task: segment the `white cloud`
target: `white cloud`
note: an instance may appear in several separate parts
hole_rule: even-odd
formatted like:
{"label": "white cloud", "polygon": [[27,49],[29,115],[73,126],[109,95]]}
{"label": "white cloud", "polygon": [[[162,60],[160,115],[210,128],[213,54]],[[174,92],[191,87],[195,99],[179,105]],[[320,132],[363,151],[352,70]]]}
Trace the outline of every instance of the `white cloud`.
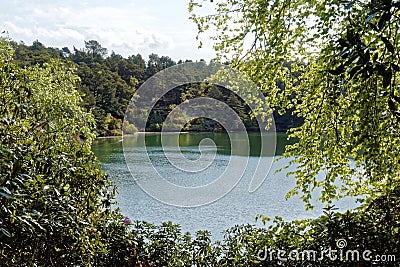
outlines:
{"label": "white cloud", "polygon": [[[158,2],[156,7],[150,2],[136,0],[137,4],[120,1],[116,3],[105,3],[91,1],[87,2],[71,1],[37,1],[17,1],[9,2],[7,8],[13,12],[0,14],[0,29],[8,30],[10,36],[17,41],[22,40],[28,43],[38,40],[48,46],[70,46],[82,47],[85,40],[95,39],[99,41],[103,46],[122,54],[127,55],[139,53],[146,55],[152,53],[163,53],[171,56],[178,55],[184,51],[189,52],[196,49],[195,32],[191,30],[193,25],[187,19],[186,2],[179,0],[179,9],[169,2]],[[188,54],[179,57],[191,58]]]}
{"label": "white cloud", "polygon": [[2,29],[0,30],[5,30],[12,34],[14,34],[14,33],[21,36],[25,36],[29,38],[30,39],[35,36],[31,29],[24,28],[20,27],[9,21],[5,21],[3,24]]}

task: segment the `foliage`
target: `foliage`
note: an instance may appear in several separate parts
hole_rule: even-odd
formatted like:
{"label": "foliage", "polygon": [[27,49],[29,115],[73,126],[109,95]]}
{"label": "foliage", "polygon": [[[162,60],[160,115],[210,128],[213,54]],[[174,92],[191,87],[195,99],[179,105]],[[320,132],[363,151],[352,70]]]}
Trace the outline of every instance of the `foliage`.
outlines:
{"label": "foliage", "polygon": [[[312,191],[321,188],[320,200],[327,203],[345,195],[362,196],[368,202],[377,197],[390,194],[400,180],[400,146],[398,101],[400,96],[398,91],[399,57],[399,4],[395,1],[339,1],[335,0],[313,1],[298,0],[272,1],[227,0],[214,3],[192,0],[189,9],[192,13],[191,19],[198,24],[199,35],[208,30],[216,30],[218,35],[213,36],[214,46],[220,59],[228,60],[233,67],[249,75],[265,93],[270,105],[283,111],[293,109],[294,115],[304,118],[304,124],[291,130],[291,137],[300,141],[288,147],[285,156],[294,159],[290,162],[299,166],[292,174],[297,178],[297,185],[288,195],[300,194],[308,209],[312,207],[310,200]],[[208,15],[198,15],[201,5],[214,5],[216,13]],[[320,181],[316,178],[319,172],[325,176]]]}
{"label": "foliage", "polygon": [[[294,173],[299,183],[292,193],[302,192],[304,200],[309,204],[310,192],[318,187],[322,188],[321,200],[327,202],[344,194],[369,196],[368,203],[353,211],[337,214],[330,206],[320,218],[287,222],[277,218],[265,228],[258,228],[251,225],[237,226],[226,231],[223,241],[212,242],[209,231],[198,231],[195,237],[182,233],[179,225],[167,223],[157,226],[143,222],[133,222],[110,208],[113,194],[107,178],[101,171],[90,148],[95,120],[83,107],[90,109],[95,115],[98,128],[106,134],[122,126],[119,116],[135,87],[155,72],[174,63],[167,57],[152,56],[146,65],[139,55],[126,59],[114,54],[105,59],[106,51],[99,43],[89,41],[85,51],[54,50],[46,48],[37,41],[29,48],[18,45],[16,51],[25,55],[17,61],[28,68],[21,68],[12,61],[13,50],[5,40],[0,43],[0,130],[1,136],[0,179],[0,261],[6,266],[117,266],[303,266],[307,264],[314,266],[360,266],[359,262],[331,261],[328,257],[316,262],[299,258],[280,261],[275,258],[260,259],[263,249],[291,251],[323,251],[336,248],[339,238],[347,239],[346,249],[362,251],[371,250],[373,255],[393,255],[399,260],[399,153],[398,118],[398,3],[393,1],[372,2],[354,1],[275,1],[226,0],[217,3],[217,15],[192,17],[202,32],[213,25],[221,32],[215,38],[217,51],[242,72],[246,73],[263,89],[271,105],[283,112],[292,109],[296,115],[304,118],[304,124],[291,133],[300,140],[286,152],[300,168]],[[181,99],[204,93],[201,85],[187,85],[179,95]],[[237,105],[239,111],[245,108],[228,94],[217,90],[212,93]],[[83,106],[75,85],[85,94]],[[315,177],[321,171],[327,175],[318,182]],[[74,74],[71,65],[77,68],[82,82]],[[192,0],[190,10],[200,5]],[[336,179],[342,182],[344,188],[339,188]],[[176,103],[166,101],[171,109]],[[392,262],[377,262],[393,266]],[[159,123],[155,115],[153,124]],[[67,56],[75,65],[66,61]]]}
{"label": "foliage", "polygon": [[[12,42],[15,51],[15,60],[19,66],[31,66],[48,62],[52,59],[60,59],[66,62],[74,62],[80,81],[76,86],[83,99],[83,106],[94,115],[99,136],[121,135],[122,121],[129,103],[137,87],[154,74],[166,68],[176,65],[176,62],[167,56],[149,55],[149,59],[145,61],[140,54],[129,56],[125,58],[113,52],[107,57],[107,49],[102,47],[100,43],[94,40],[85,41],[85,48],[81,50],[74,48],[71,52],[66,46],[62,49],[47,47],[37,40],[30,46],[20,43]],[[208,89],[195,84],[191,84],[174,89],[172,93],[163,97],[162,101],[158,103],[156,108],[159,112],[153,112],[149,118],[148,131],[159,131],[163,120],[174,107],[186,100],[194,97],[205,96],[214,97],[229,104],[239,115],[249,129],[254,128],[254,123],[248,115],[249,109],[243,106],[243,102],[231,93],[215,87]],[[285,130],[294,125],[299,125],[299,122],[287,113],[281,117],[276,112],[277,122],[277,127],[279,131]],[[218,128],[215,123],[209,123],[199,120],[186,130],[211,131]],[[130,124],[130,132],[135,132],[135,124]],[[178,64],[185,63],[181,59]],[[196,77],[199,74],[193,73]]]}
{"label": "foliage", "polygon": [[322,216],[315,219],[296,220],[291,222],[285,222],[278,216],[270,223],[266,223],[269,219],[262,216],[258,216],[264,223],[265,227],[257,227],[253,225],[237,225],[225,231],[222,240],[213,241],[209,231],[199,231],[194,235],[182,232],[179,225],[168,222],[157,226],[146,222],[136,221],[130,226],[129,244],[134,244],[134,258],[138,266],[368,266],[372,265],[385,266],[398,266],[398,260],[400,256],[399,244],[400,236],[400,220],[399,199],[393,195],[374,200],[368,207],[340,213],[335,211],[334,207],[327,208]]}
{"label": "foliage", "polygon": [[[200,45],[202,37],[207,31],[211,33],[218,59],[227,61],[234,68],[246,74],[263,90],[270,106],[283,112],[290,111],[305,121],[301,126],[290,130],[291,137],[299,141],[288,147],[284,156],[293,159],[290,163],[298,166],[292,174],[297,180],[297,186],[288,195],[300,194],[308,209],[313,207],[310,202],[313,190],[321,189],[319,200],[327,203],[346,195],[360,197],[365,203],[354,211],[334,213],[329,205],[326,214],[316,219],[288,222],[275,220],[268,230],[243,226],[235,229],[223,241],[228,245],[226,251],[233,254],[224,261],[229,265],[248,266],[333,266],[363,266],[371,263],[332,261],[309,262],[304,260],[276,262],[268,259],[260,263],[254,256],[261,245],[273,250],[298,251],[335,249],[340,238],[348,240],[346,249],[360,251],[371,250],[373,255],[394,254],[398,262],[399,254],[399,181],[400,177],[399,136],[399,39],[398,35],[400,7],[398,1],[311,1],[297,0],[271,1],[227,0],[215,2],[191,0],[189,6],[191,18],[198,26]],[[216,11],[211,14],[203,14],[201,7],[211,4]],[[370,264],[398,266],[397,262],[378,262]],[[318,174],[324,174],[322,179],[317,180]]]}
{"label": "foliage", "polygon": [[13,50],[7,40],[0,40],[0,134],[1,138],[0,155],[0,208],[1,212],[0,223],[0,257],[1,265],[12,266],[82,266],[105,263],[118,255],[108,254],[115,249],[115,245],[125,242],[119,235],[115,235],[116,231],[125,231],[121,223],[119,214],[110,207],[113,195],[113,189],[106,175],[100,171],[97,160],[91,150],[91,144],[95,136],[92,130],[94,126],[93,117],[80,106],[81,99],[74,87],[79,79],[69,66],[53,60],[40,66],[21,68],[12,62]]}

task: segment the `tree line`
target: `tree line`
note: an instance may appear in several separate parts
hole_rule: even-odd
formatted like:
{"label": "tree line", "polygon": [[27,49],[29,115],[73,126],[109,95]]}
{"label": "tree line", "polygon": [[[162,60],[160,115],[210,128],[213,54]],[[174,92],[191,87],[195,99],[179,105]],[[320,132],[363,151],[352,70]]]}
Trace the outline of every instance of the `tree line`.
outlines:
{"label": "tree line", "polygon": [[[72,52],[68,47],[59,48],[47,47],[37,40],[30,45],[13,41],[11,43],[15,50],[15,62],[22,67],[33,66],[37,64],[42,65],[52,59],[58,59],[69,63],[75,68],[80,80],[77,85],[77,89],[83,99],[83,106],[94,115],[98,136],[121,135],[124,116],[130,101],[136,90],[150,77],[162,70],[175,65],[193,61],[189,60],[181,60],[177,62],[167,56],[160,56],[156,54],[150,54],[147,60],[139,54],[124,57],[114,52],[109,53],[98,41],[92,40],[86,41],[83,49],[72,48]],[[248,130],[257,129],[257,123],[250,115],[250,109],[240,97],[226,89],[216,86],[207,86],[199,84],[188,84],[177,88],[158,101],[148,119],[146,130],[153,131],[160,131],[163,122],[170,111],[185,100],[197,97],[208,96],[224,102],[234,109]],[[222,131],[221,126],[217,123],[203,118],[199,118],[184,125],[184,130],[195,131]],[[277,131],[283,131],[301,124],[301,120],[288,112],[282,115],[275,111]],[[134,125],[129,128],[133,133],[136,129]],[[205,60],[199,60],[206,64]]]}

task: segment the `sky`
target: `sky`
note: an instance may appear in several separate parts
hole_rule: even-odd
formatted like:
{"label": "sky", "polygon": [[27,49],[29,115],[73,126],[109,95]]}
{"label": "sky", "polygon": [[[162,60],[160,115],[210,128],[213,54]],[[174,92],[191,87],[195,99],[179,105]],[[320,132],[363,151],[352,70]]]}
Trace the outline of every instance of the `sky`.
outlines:
{"label": "sky", "polygon": [[83,49],[85,40],[97,40],[102,46],[107,48],[109,52],[113,51],[124,56],[140,54],[146,59],[150,53],[168,56],[175,60],[184,59],[198,60],[202,59],[209,60],[215,56],[211,43],[203,38],[203,48],[198,49],[198,41],[196,41],[197,27],[189,18],[188,7],[188,0],[123,0],[117,1],[107,0],[86,1],[70,0],[65,1],[55,0],[50,1],[40,0],[25,1],[19,0],[0,0],[1,7],[0,16],[0,31],[6,31],[8,36],[18,42],[22,41],[29,46],[33,41],[37,40],[49,47],[65,47]]}

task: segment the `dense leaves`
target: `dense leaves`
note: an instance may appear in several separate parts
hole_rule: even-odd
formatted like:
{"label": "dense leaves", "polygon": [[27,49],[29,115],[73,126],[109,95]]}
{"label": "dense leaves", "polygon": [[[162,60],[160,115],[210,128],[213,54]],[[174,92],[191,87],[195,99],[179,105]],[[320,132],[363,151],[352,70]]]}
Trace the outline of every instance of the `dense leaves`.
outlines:
{"label": "dense leaves", "polygon": [[97,160],[91,150],[91,143],[95,136],[92,130],[95,125],[92,115],[80,107],[81,99],[74,87],[78,81],[78,77],[74,74],[74,70],[59,61],[52,60],[48,63],[23,69],[12,62],[13,50],[7,41],[0,40],[0,134],[1,138],[0,155],[0,208],[1,212],[0,223],[0,261],[2,266],[81,266],[110,261],[109,253],[114,247],[109,235],[116,239],[120,237],[108,228],[121,231],[125,231],[120,222],[121,216],[110,208],[113,195],[113,189],[106,175],[100,171]]}
{"label": "dense leaves", "polygon": [[[298,138],[299,142],[289,147],[285,156],[293,159],[291,163],[299,166],[292,174],[297,178],[297,186],[287,195],[300,194],[309,209],[311,191],[321,188],[320,200],[327,203],[344,195],[361,196],[367,202],[382,195],[390,194],[400,178],[400,164],[399,103],[398,79],[399,75],[399,4],[395,1],[337,1],[333,0],[317,1],[246,1],[227,0],[216,3],[192,0],[189,9],[192,13],[192,20],[198,24],[200,39],[204,31],[215,29],[219,34],[212,37],[219,58],[227,60],[235,68],[247,74],[265,93],[270,105],[283,111],[293,109],[294,115],[304,118],[304,124],[291,130],[291,137]],[[200,15],[202,5],[212,5],[217,12],[209,15]],[[324,173],[324,179],[316,179],[318,173]]]}
{"label": "dense leaves", "polygon": [[[330,206],[322,217],[285,223],[278,217],[268,227],[238,226],[227,231],[223,240],[213,243],[207,231],[199,231],[195,237],[181,233],[179,225],[168,223],[156,226],[142,222],[131,222],[110,209],[111,193],[109,183],[98,167],[90,148],[93,135],[90,129],[96,123],[80,104],[80,97],[73,88],[76,84],[84,94],[85,104],[95,115],[98,130],[106,134],[121,127],[120,121],[126,101],[138,85],[155,72],[174,64],[170,58],[152,55],[146,64],[139,55],[126,59],[114,54],[105,58],[106,50],[94,41],[86,42],[86,50],[48,49],[36,41],[31,47],[15,46],[19,64],[30,67],[23,69],[12,63],[12,50],[7,43],[1,43],[0,80],[0,130],[2,141],[0,151],[0,191],[1,209],[0,228],[1,262],[11,266],[32,265],[80,266],[85,265],[178,266],[311,266],[359,266],[373,264],[365,259],[348,261],[325,258],[318,261],[295,257],[282,260],[276,257],[260,259],[260,251],[323,251],[343,248],[361,253],[368,250],[371,261],[379,265],[395,265],[399,258],[400,223],[399,183],[400,175],[399,96],[398,83],[400,67],[398,27],[400,4],[396,1],[312,1],[298,0],[270,1],[230,0],[200,3],[192,0],[189,9],[201,33],[214,27],[219,34],[213,37],[216,51],[235,68],[247,74],[264,92],[271,106],[283,113],[289,109],[305,123],[290,132],[300,141],[289,146],[286,154],[298,168],[293,174],[298,184],[288,195],[300,194],[309,208],[313,189],[321,188],[320,200],[327,203],[344,195],[360,196],[366,203],[354,211],[335,213]],[[182,99],[200,94],[206,89],[200,85],[191,85],[178,93]],[[196,8],[206,3],[216,7],[215,15],[196,16]],[[73,61],[81,78],[80,84],[65,60],[66,56]],[[229,101],[229,96],[220,90],[211,92]],[[156,113],[150,122],[156,127],[160,119]],[[346,247],[337,247],[340,239],[346,239]],[[324,174],[323,179],[317,180],[319,172]],[[386,255],[384,262],[375,257]],[[51,59],[60,58],[64,63]]]}
{"label": "dense leaves", "polygon": [[399,225],[400,204],[396,195],[388,197],[376,199],[365,209],[359,209],[342,213],[336,212],[334,207],[328,207],[322,216],[315,219],[297,220],[288,223],[277,217],[270,223],[268,218],[261,215],[256,217],[264,222],[265,227],[257,227],[253,225],[237,225],[225,231],[223,240],[213,241],[209,231],[199,231],[192,235],[188,233],[182,233],[180,226],[169,222],[157,226],[141,221],[136,221],[129,225],[130,233],[127,238],[135,249],[134,259],[139,266],[373,266],[398,266],[398,260],[400,256],[399,243],[400,238]]}
{"label": "dense leaves", "polygon": [[[175,65],[190,62],[190,60],[175,62],[170,57],[151,54],[147,61],[139,54],[125,58],[113,52],[108,56],[107,49],[102,47],[100,43],[94,40],[85,41],[85,48],[81,50],[74,48],[71,52],[67,47],[60,49],[46,47],[37,40],[30,46],[20,43],[11,42],[15,49],[15,61],[20,66],[31,66],[48,62],[52,59],[59,59],[75,66],[80,80],[77,84],[77,88],[83,99],[83,106],[94,115],[97,131],[100,136],[115,135],[121,135],[124,115],[130,101],[136,90],[143,82],[156,73],[162,70]],[[248,128],[255,128],[254,122],[249,115],[249,109],[243,106],[243,101],[226,90],[220,90],[221,88],[214,87],[208,90],[198,84],[190,84],[174,89],[172,93],[164,97],[158,103],[149,119],[147,130],[152,131],[159,131],[163,120],[171,110],[184,101],[194,97],[205,96],[214,97],[230,105],[240,116]],[[284,131],[293,126],[300,125],[301,121],[287,113],[281,116],[276,112],[278,131]],[[199,120],[187,125],[187,130],[201,131],[211,131],[218,128],[215,123],[210,123]],[[130,124],[126,121],[124,127],[129,127],[129,133],[137,130],[135,124]],[[195,77],[200,75],[197,73],[191,73]],[[130,109],[130,113],[135,112]]]}
{"label": "dense leaves", "polygon": [[[263,242],[273,249],[298,250],[334,248],[338,238],[346,238],[349,249],[373,250],[373,255],[393,253],[398,261],[399,230],[398,203],[400,174],[399,93],[399,22],[400,6],[398,1],[303,1],[269,1],[227,0],[215,2],[191,0],[189,7],[193,21],[198,25],[200,45],[202,36],[208,31],[211,35],[218,58],[230,62],[231,66],[247,74],[265,93],[270,106],[283,111],[292,109],[294,115],[304,118],[304,124],[290,131],[292,137],[299,141],[288,147],[284,156],[290,158],[297,168],[292,174],[297,180],[297,185],[288,195],[300,194],[307,208],[312,208],[310,201],[314,190],[319,189],[319,200],[329,204],[335,199],[345,196],[357,196],[365,203],[355,211],[344,213],[327,212],[326,216],[311,220],[287,223],[273,222],[272,232],[255,229],[249,231],[243,230],[236,236],[238,240],[233,247],[237,251],[246,251],[238,261],[232,260],[230,264],[275,266],[276,262],[257,263],[254,258],[247,261],[249,251],[257,252],[251,245],[254,239]],[[365,266],[371,263],[335,261],[310,262],[302,260],[280,262],[279,265],[290,266],[309,264],[313,266]],[[379,260],[373,264],[388,266],[397,266],[398,262],[383,262]],[[215,12],[206,15],[201,9],[204,5],[214,8]]]}

